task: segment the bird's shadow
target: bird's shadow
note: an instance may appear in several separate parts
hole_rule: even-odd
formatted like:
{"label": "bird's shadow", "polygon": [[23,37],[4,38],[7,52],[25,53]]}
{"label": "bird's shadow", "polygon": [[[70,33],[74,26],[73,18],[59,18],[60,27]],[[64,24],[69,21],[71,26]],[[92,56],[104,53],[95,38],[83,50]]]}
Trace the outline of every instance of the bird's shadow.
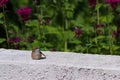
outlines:
{"label": "bird's shadow", "polygon": [[46,57],[42,57],[39,59],[32,59],[35,60],[42,60],[46,59]]}
{"label": "bird's shadow", "polygon": [[42,57],[39,59],[46,59],[46,57]]}

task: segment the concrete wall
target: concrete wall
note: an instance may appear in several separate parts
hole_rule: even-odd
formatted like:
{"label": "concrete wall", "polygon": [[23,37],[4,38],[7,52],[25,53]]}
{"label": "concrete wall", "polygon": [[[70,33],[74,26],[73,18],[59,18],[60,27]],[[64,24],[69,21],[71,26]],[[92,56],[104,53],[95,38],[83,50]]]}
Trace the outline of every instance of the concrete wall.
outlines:
{"label": "concrete wall", "polygon": [[0,80],[120,80],[120,58],[119,56],[101,55],[83,54],[78,53],[60,52],[55,52],[43,51],[43,52],[47,57],[46,59],[36,60],[32,60],[31,57],[31,51],[27,51],[15,50],[0,49]]}

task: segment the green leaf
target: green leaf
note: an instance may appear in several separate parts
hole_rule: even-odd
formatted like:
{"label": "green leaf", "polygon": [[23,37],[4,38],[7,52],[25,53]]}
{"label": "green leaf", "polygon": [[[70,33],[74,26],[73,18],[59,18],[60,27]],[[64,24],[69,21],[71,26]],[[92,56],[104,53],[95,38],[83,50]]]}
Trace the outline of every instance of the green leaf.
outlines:
{"label": "green leaf", "polygon": [[86,49],[87,48],[80,45],[76,45],[78,46],[75,46],[75,51],[78,52],[84,52]]}
{"label": "green leaf", "polygon": [[99,9],[102,5],[101,3],[100,3],[96,5],[95,10]]}
{"label": "green leaf", "polygon": [[3,24],[4,23],[1,19],[0,22],[0,24]]}
{"label": "green leaf", "polygon": [[0,38],[0,43],[2,43],[6,41],[6,39],[2,38]]}
{"label": "green leaf", "polygon": [[63,33],[64,39],[69,40],[67,39],[72,39],[74,37],[74,33],[71,31],[66,31]]}
{"label": "green leaf", "polygon": [[102,48],[108,50],[109,50],[109,45],[103,45]]}
{"label": "green leaf", "polygon": [[66,13],[67,18],[72,18],[73,16],[73,11],[67,11],[67,15]]}
{"label": "green leaf", "polygon": [[13,24],[9,24],[11,28],[12,27],[17,33],[19,31],[19,27],[17,25]]}
{"label": "green leaf", "polygon": [[3,13],[0,13],[0,18],[2,18],[4,16]]}
{"label": "green leaf", "polygon": [[25,7],[23,6],[27,5],[29,0],[20,0],[18,3],[20,7]]}
{"label": "green leaf", "polygon": [[80,40],[76,39],[72,40],[68,42],[74,44],[78,44],[82,43]]}
{"label": "green leaf", "polygon": [[36,40],[34,40],[32,44],[32,47],[39,47],[40,45],[40,41]]}
{"label": "green leaf", "polygon": [[94,40],[91,41],[95,42],[99,40],[102,40],[106,37],[104,36],[98,36],[92,39]]}
{"label": "green leaf", "polygon": [[115,16],[114,17],[113,13],[109,13],[108,15],[102,16],[100,17],[100,21],[104,22],[105,23],[111,23],[113,20]]}
{"label": "green leaf", "polygon": [[59,29],[56,27],[48,26],[44,26],[44,29],[46,29],[46,33],[45,34],[51,33],[49,34],[54,33],[60,33]]}
{"label": "green leaf", "polygon": [[4,16],[3,13],[0,13],[0,20],[0,24],[3,24],[4,23],[2,19],[1,18]]}
{"label": "green leaf", "polygon": [[98,51],[98,49],[96,48],[92,48],[89,50],[93,53],[97,53]]}
{"label": "green leaf", "polygon": [[120,49],[120,47],[115,45],[112,45],[112,49],[115,51],[119,49]]}
{"label": "green leaf", "polygon": [[27,23],[25,24],[30,27],[38,26],[38,20],[31,20]]}
{"label": "green leaf", "polygon": [[85,26],[83,25],[85,22],[83,15],[84,14],[79,14],[81,15],[78,15],[76,20],[73,20],[71,21],[73,25],[74,24],[76,26],[82,26],[80,25]]}

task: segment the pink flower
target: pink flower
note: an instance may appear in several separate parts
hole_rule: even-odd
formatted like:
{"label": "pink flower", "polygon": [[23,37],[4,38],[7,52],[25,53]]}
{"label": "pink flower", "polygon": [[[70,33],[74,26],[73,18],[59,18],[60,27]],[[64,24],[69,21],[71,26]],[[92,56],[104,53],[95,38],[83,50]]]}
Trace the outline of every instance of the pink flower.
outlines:
{"label": "pink flower", "polygon": [[0,7],[1,7],[9,2],[7,1],[9,0],[0,0]]}
{"label": "pink flower", "polygon": [[30,18],[31,8],[27,7],[23,8],[21,8],[17,10],[17,14],[19,15],[21,20],[24,21],[28,21]]}

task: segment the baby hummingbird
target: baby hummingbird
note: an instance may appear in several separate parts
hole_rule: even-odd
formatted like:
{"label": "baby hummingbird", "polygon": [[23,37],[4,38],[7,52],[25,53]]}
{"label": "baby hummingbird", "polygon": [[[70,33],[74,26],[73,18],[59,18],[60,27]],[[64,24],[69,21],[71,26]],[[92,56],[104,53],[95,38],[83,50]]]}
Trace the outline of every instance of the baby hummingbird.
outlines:
{"label": "baby hummingbird", "polygon": [[[40,50],[39,48],[36,48],[32,50],[31,57],[34,61],[35,60],[45,59],[46,57]],[[42,57],[43,56],[45,57]]]}

